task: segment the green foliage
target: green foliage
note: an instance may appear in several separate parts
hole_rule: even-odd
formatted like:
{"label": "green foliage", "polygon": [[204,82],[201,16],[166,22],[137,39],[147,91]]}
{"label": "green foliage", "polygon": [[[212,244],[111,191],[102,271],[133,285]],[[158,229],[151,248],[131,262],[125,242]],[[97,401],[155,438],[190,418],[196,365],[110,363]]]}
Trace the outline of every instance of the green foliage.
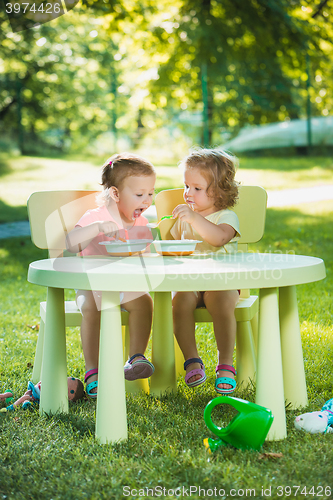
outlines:
{"label": "green foliage", "polygon": [[[332,26],[326,20],[333,12],[329,2],[289,2],[285,0],[221,1],[213,0],[160,0],[158,6],[152,1],[86,0],[68,13],[37,28],[12,33],[4,12],[0,12],[0,131],[16,139],[20,148],[29,153],[48,145],[61,150],[97,150],[106,142],[113,149],[137,146],[148,135],[162,128],[169,133],[169,141],[178,142],[180,129],[192,142],[201,143],[203,98],[202,93],[202,66],[208,65],[208,108],[210,131],[210,143],[220,143],[223,134],[235,133],[243,126],[277,121],[304,116],[308,89],[311,97],[312,114],[328,115],[332,109],[332,83],[328,76],[332,62]],[[306,53],[310,56],[310,83],[306,66]]]}
{"label": "green foliage", "polygon": [[[3,62],[2,78],[4,83],[2,90],[2,99],[9,104],[2,109],[3,125],[17,122],[17,106],[12,105],[18,98],[19,89],[22,111],[22,125],[25,131],[25,150],[29,150],[29,140],[37,137],[61,149],[67,149],[75,142],[73,150],[82,148],[82,141],[107,131],[112,127],[112,115],[115,109],[117,71],[114,66],[117,48],[105,29],[100,34],[99,41],[95,41],[96,33],[94,19],[81,12],[71,12],[54,22],[43,25],[37,30],[29,30],[19,33],[6,33],[2,44]],[[117,95],[117,109],[121,114],[123,104],[121,95]]]}
{"label": "green foliage", "polygon": [[[311,50],[312,71],[311,86],[322,82],[322,71],[331,56],[331,45],[322,43],[321,38],[326,40],[331,27],[324,21],[331,8],[327,5],[313,17],[315,10],[307,4],[281,1],[252,1],[248,2],[234,1],[218,2],[214,0],[184,0],[174,21],[158,27],[155,32],[161,41],[161,51],[164,42],[168,41],[171,46],[169,59],[159,70],[160,77],[153,85],[155,99],[167,92],[170,97],[166,106],[173,102],[175,107],[192,111],[201,109],[202,93],[201,89],[202,65],[208,65],[209,109],[211,131],[217,131],[210,142],[219,141],[221,132],[228,130],[235,131],[247,124],[257,124],[299,117],[305,114],[306,82],[308,77],[306,67],[306,53]],[[325,105],[331,106],[330,98],[321,99],[327,93],[324,88],[312,91],[312,101],[328,114]]]}

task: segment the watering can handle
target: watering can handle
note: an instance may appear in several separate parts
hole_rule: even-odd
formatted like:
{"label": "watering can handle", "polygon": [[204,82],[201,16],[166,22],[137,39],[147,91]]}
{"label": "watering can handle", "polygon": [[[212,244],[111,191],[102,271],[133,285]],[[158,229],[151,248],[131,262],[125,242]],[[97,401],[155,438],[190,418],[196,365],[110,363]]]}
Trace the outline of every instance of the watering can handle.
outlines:
{"label": "watering can handle", "polygon": [[208,429],[218,436],[223,429],[223,428],[218,426],[214,424],[211,418],[211,414],[214,408],[218,405],[223,404],[227,404],[232,406],[237,409],[237,401],[235,398],[231,398],[226,396],[219,396],[210,401],[206,406],[204,412],[204,419]]}

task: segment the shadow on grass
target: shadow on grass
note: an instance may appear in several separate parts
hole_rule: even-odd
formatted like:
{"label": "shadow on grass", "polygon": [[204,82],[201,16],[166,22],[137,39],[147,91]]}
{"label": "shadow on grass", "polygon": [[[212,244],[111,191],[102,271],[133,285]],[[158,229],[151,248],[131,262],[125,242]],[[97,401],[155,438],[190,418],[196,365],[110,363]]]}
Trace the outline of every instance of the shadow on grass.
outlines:
{"label": "shadow on grass", "polygon": [[49,416],[45,414],[45,418],[52,420],[53,419],[64,424],[72,429],[73,433],[81,436],[85,436],[89,437],[95,433],[95,415],[96,405],[94,402],[85,400],[83,401],[74,403],[70,403],[69,413],[61,413],[54,415]]}
{"label": "shadow on grass", "polygon": [[[4,252],[4,256],[0,258],[0,273],[3,277],[8,274],[5,271],[9,262],[15,274],[11,277],[15,280],[23,268],[25,273],[29,265],[33,261],[46,258],[48,255],[47,250],[40,249],[34,246],[30,238],[31,237],[19,237],[7,239],[0,239],[0,247]],[[5,286],[4,281],[3,284]]]}
{"label": "shadow on grass", "polygon": [[8,174],[12,172],[13,169],[12,168],[9,163],[5,158],[1,157],[0,158],[0,177]]}
{"label": "shadow on grass", "polygon": [[[194,431],[198,436],[198,446],[202,446],[202,439],[210,434],[204,423],[203,412],[205,407],[216,395],[212,378],[203,386],[194,391],[186,387],[182,379],[178,383],[177,392],[166,394],[159,397],[148,395],[142,392],[135,395],[127,394],[126,401],[130,439],[134,442],[141,440],[145,436],[144,440],[149,440],[149,435],[161,433],[161,431],[168,433],[171,428],[179,434],[179,438],[186,443],[188,434]],[[95,434],[96,401],[84,399],[75,403],[69,403],[69,412],[43,416],[47,421],[62,424],[66,427],[71,429],[71,433],[80,437],[84,436],[88,438]],[[214,421],[218,420],[221,426],[226,426],[237,413],[234,408],[229,405],[223,404],[214,410]],[[249,387],[241,391],[237,390],[235,396],[249,401],[254,399],[253,387]],[[38,408],[33,410],[38,416]],[[129,448],[126,443],[124,449]],[[192,439],[189,435],[189,444]]]}
{"label": "shadow on grass", "polygon": [[27,208],[26,205],[22,206],[12,206],[7,204],[3,201],[0,198],[0,223],[20,221],[24,220],[28,220]]}

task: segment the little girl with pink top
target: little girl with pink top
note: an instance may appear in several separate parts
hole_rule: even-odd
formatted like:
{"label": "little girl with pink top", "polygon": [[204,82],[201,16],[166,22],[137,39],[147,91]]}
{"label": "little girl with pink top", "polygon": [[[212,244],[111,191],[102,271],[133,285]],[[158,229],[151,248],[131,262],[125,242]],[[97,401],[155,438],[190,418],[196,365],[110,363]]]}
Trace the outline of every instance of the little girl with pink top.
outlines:
{"label": "little girl with pink top", "polygon": [[[79,253],[83,256],[107,254],[105,246],[98,243],[120,238],[131,239],[152,239],[150,231],[147,227],[148,220],[141,214],[152,204],[156,175],[153,165],[146,160],[136,155],[128,153],[114,155],[106,161],[102,168],[102,185],[104,189],[99,199],[102,203],[95,209],[89,210],[80,218],[75,227],[67,236],[67,249],[73,253]],[[129,312],[129,333],[130,339],[129,358],[124,367],[126,380],[133,380],[150,377],[154,371],[154,366],[146,359],[144,355],[148,342],[151,328],[153,305],[149,293],[127,292],[121,294],[121,307]],[[86,374],[85,379],[87,395],[93,398],[97,398],[98,376],[98,364],[100,325],[101,291],[77,290],[76,300],[82,315],[81,334],[82,348],[84,353]]]}

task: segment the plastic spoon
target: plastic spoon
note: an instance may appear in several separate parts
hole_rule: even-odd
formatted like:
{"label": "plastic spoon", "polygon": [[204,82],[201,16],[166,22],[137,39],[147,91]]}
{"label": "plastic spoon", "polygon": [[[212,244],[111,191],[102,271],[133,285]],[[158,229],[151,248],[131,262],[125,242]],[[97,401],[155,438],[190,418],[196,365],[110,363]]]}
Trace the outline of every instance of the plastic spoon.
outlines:
{"label": "plastic spoon", "polygon": [[151,228],[155,228],[159,226],[160,223],[164,220],[169,219],[173,219],[173,216],[171,215],[168,215],[161,217],[160,221],[157,224],[153,223],[152,223],[146,225]]}
{"label": "plastic spoon", "polygon": [[163,220],[168,219],[173,219],[173,215],[168,215],[161,217],[161,218],[157,225],[159,225]]}

